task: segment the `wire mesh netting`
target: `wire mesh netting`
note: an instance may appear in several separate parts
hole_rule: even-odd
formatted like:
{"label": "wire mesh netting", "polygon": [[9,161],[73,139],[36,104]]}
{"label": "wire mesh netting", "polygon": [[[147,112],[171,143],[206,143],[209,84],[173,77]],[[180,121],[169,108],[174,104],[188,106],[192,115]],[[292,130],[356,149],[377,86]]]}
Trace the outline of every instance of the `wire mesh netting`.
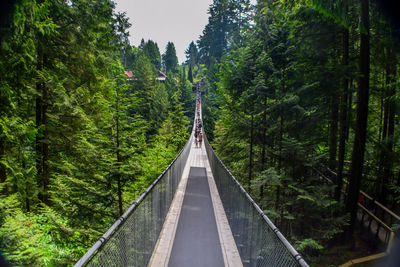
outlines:
{"label": "wire mesh netting", "polygon": [[99,240],[80,260],[75,266],[146,266],[151,258],[156,243],[183,172],[191,148],[192,136],[181,152],[167,168],[145,192],[111,228]]}
{"label": "wire mesh netting", "polygon": [[309,266],[287,241],[272,223],[244,190],[216,155],[209,143],[205,139],[206,150],[212,171],[225,212],[227,217],[240,255],[244,266],[249,267],[280,266]]}

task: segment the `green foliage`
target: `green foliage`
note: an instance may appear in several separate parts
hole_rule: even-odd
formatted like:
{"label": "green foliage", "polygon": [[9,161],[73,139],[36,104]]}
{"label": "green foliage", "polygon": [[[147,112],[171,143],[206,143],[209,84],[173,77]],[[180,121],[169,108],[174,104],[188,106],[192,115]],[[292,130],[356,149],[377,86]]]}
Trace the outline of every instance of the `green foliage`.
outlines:
{"label": "green foliage", "polygon": [[[83,255],[118,217],[154,180],[176,155],[189,136],[187,114],[192,113],[193,99],[187,79],[170,77],[174,85],[170,88],[156,80],[156,68],[160,68],[160,57],[157,44],[150,40],[140,48],[130,47],[128,39],[129,22],[124,13],[114,13],[114,3],[106,0],[96,1],[73,1],[69,3],[49,0],[45,1],[18,1],[8,27],[0,30],[4,33],[0,50],[0,69],[3,74],[0,78],[0,250],[14,266],[62,266],[71,265]],[[133,70],[134,78],[127,80],[124,70],[128,67]]]}
{"label": "green foliage", "polygon": [[143,39],[142,40],[140,47],[142,50],[144,54],[151,62],[157,70],[160,70],[161,68],[161,56],[157,43],[151,40],[149,40],[146,42],[145,43]]}
{"label": "green foliage", "polygon": [[230,46],[241,46],[243,39],[240,30],[244,30],[249,27],[249,21],[251,20],[250,9],[250,1],[246,0],[214,0],[208,11],[209,15],[208,23],[205,27],[198,43],[199,54],[201,63],[204,63],[209,66],[212,64],[212,60],[216,60],[219,61],[222,57],[228,51]]}
{"label": "green foliage", "polygon": [[[350,143],[354,141],[354,130],[357,122],[353,110],[356,105],[355,82],[360,76],[356,66],[360,51],[359,37],[366,29],[359,29],[359,4],[351,1],[268,1],[259,1],[254,10],[254,22],[250,27],[234,25],[241,19],[235,16],[245,9],[238,8],[242,1],[215,1],[209,10],[210,18],[198,43],[201,64],[196,78],[204,81],[202,100],[205,130],[220,158],[289,239],[302,240],[300,248],[307,256],[317,254],[349,224],[349,219],[344,210],[343,204],[334,199],[335,186],[321,179],[319,170],[338,171],[340,149],[345,162],[351,159]],[[394,61],[399,59],[399,50],[391,43],[396,39],[392,34],[387,21],[372,3],[371,20],[371,78],[371,97],[367,132],[369,137],[366,147],[366,157],[362,189],[398,207],[397,194],[399,149],[398,144],[399,130],[397,119],[391,112],[399,112],[394,100],[398,92],[393,83],[398,77],[398,67]],[[342,162],[341,166],[346,176],[350,167]]]}
{"label": "green foliage", "polygon": [[308,255],[313,254],[317,254],[322,251],[323,247],[316,241],[312,239],[308,238],[301,241],[297,241],[296,244],[296,249],[300,252]]}
{"label": "green foliage", "polygon": [[150,112],[150,117],[153,118],[153,121],[155,125],[151,128],[155,129],[160,129],[163,122],[168,117],[169,103],[168,94],[165,88],[164,84],[158,84],[155,90],[154,94],[152,98],[152,106]]}
{"label": "green foliage", "polygon": [[393,193],[394,197],[394,201],[399,204],[400,202],[400,186],[399,186],[392,184],[391,184],[389,188],[390,188],[390,189]]}
{"label": "green foliage", "polygon": [[188,74],[188,79],[192,84],[193,82],[193,77],[192,68],[190,64]]}
{"label": "green foliage", "polygon": [[[76,256],[80,255],[84,252],[84,248],[74,245],[83,241],[79,233],[65,228],[67,221],[59,214],[55,214],[50,209],[44,210],[41,214],[29,213],[22,211],[19,207],[18,199],[15,195],[11,195],[3,199],[0,208],[1,217],[0,240],[0,246],[7,249],[2,250],[8,261],[16,265],[33,266],[55,266],[64,265],[77,260]],[[57,221],[51,220],[57,216]]]}
{"label": "green foliage", "polygon": [[[192,41],[189,45],[187,49],[185,52],[187,60],[186,60],[185,64],[189,66],[190,69],[197,65],[198,65],[199,58],[199,54],[198,49],[195,43]],[[192,80],[191,82],[193,82]]]}
{"label": "green foliage", "polygon": [[152,99],[154,92],[156,86],[155,81],[156,76],[154,67],[151,64],[150,60],[144,55],[140,55],[135,63],[135,67],[133,73],[134,77],[135,77],[133,89],[135,94],[140,100],[139,104],[135,110],[134,108],[134,112],[138,113],[144,118],[148,121],[150,118],[150,111],[151,107]]}
{"label": "green foliage", "polygon": [[168,42],[166,46],[166,50],[164,54],[162,56],[163,65],[166,73],[177,73],[178,69],[178,59],[176,55],[176,50],[174,45],[173,42]]}

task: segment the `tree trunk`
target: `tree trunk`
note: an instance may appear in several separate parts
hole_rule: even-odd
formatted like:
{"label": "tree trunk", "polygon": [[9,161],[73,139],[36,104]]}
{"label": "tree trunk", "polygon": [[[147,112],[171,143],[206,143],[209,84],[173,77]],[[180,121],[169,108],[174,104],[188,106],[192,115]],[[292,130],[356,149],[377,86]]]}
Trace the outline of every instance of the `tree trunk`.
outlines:
{"label": "tree trunk", "polygon": [[283,133],[283,113],[281,109],[280,114],[280,124],[279,141],[279,146],[278,167],[278,171],[280,175],[282,164],[282,151]]}
{"label": "tree trunk", "polygon": [[[266,155],[266,117],[266,106],[267,102],[265,98],[265,103],[264,101],[265,106],[263,114],[263,125],[262,142],[261,161],[261,172],[264,171],[265,167]],[[261,185],[260,190],[260,199],[264,198],[263,197],[264,191],[264,187],[265,186]]]}
{"label": "tree trunk", "polygon": [[[7,185],[5,184],[7,179],[7,177],[6,168],[4,164],[0,163],[0,184],[4,186],[2,190],[0,192],[1,194],[5,194],[6,195],[8,190],[7,189]],[[0,138],[0,161],[4,159],[5,155],[5,145],[4,138]]]}
{"label": "tree trunk", "polygon": [[[350,79],[349,81],[348,94],[348,101],[347,116],[347,120],[349,126],[353,121],[353,107],[352,109],[353,103],[353,88],[355,88],[353,79]],[[350,127],[347,127],[346,137],[346,141],[349,141],[350,133]]]}
{"label": "tree trunk", "polygon": [[[382,136],[383,122],[384,106],[385,92],[384,90],[385,86],[385,82],[383,82],[382,86],[382,88],[380,96],[380,110],[379,121],[379,125],[378,142],[380,142],[383,140]],[[383,81],[385,80],[385,72],[383,72]]]}
{"label": "tree trunk", "polygon": [[119,122],[119,91],[117,87],[116,90],[116,147],[117,167],[117,175],[118,199],[119,215],[122,216],[123,214],[122,192],[121,175],[121,171],[120,167],[122,159],[121,160],[120,149],[120,138],[119,133],[120,135]]}
{"label": "tree trunk", "polygon": [[368,112],[369,90],[370,59],[369,36],[369,0],[360,0],[361,4],[361,25],[360,30],[361,34],[360,47],[360,57],[359,66],[360,76],[358,79],[357,98],[355,135],[353,148],[350,178],[348,192],[348,196],[346,202],[346,211],[350,213],[350,224],[346,230],[346,239],[349,240],[352,238],[356,221],[357,205],[362,176],[366,138]]}
{"label": "tree trunk", "polygon": [[254,115],[251,115],[251,119],[250,134],[250,143],[249,160],[249,165],[248,182],[248,191],[250,194],[251,190],[251,181],[252,177],[253,161],[253,144],[254,140],[253,136],[254,126],[253,128],[254,119]]}
{"label": "tree trunk", "polygon": [[43,90],[43,95],[42,118],[42,122],[44,127],[43,131],[42,156],[43,154],[42,162],[42,166],[43,174],[42,172],[43,188],[43,199],[44,203],[49,204],[48,186],[49,184],[49,167],[48,163],[49,157],[49,129],[47,112],[48,108],[48,94],[47,90],[44,85]]}
{"label": "tree trunk", "polygon": [[[29,212],[30,212],[30,201],[28,196],[26,196],[25,199],[26,211]],[[28,192],[28,190],[26,190],[26,195]]]}
{"label": "tree trunk", "polygon": [[392,98],[395,94],[395,90],[393,84],[393,78],[395,75],[395,68],[390,60],[392,56],[392,54],[388,48],[388,63],[386,67],[386,95],[384,103],[384,120],[382,132],[382,146],[380,168],[383,170],[379,172],[381,176],[380,181],[380,186],[378,186],[379,191],[378,193],[379,201],[385,206],[387,202],[388,187],[389,181],[392,174],[392,162],[393,160],[391,156],[393,149],[394,120],[395,113],[394,111],[395,107]]}
{"label": "tree trunk", "polygon": [[[36,164],[38,184],[39,192],[38,196],[40,200],[44,203],[49,204],[48,190],[49,178],[49,168],[48,164],[49,154],[49,150],[48,119],[47,113],[48,105],[48,94],[47,89],[43,81],[38,81],[36,84],[37,95],[36,100],[36,108],[35,112],[36,120],[36,125],[38,132],[36,138]],[[38,48],[37,66],[37,70],[42,71],[46,63],[46,57],[43,52],[40,46]]]}
{"label": "tree trunk", "polygon": [[[280,187],[278,184],[276,191],[275,207],[275,210],[278,214],[279,210],[280,194]],[[275,220],[275,225],[277,222],[277,220]]]}
{"label": "tree trunk", "polygon": [[[279,143],[279,152],[278,161],[278,165],[277,170],[278,168],[278,174],[281,174],[282,156],[282,150],[283,132],[283,118],[282,109],[280,112],[280,124]],[[279,206],[280,196],[280,187],[281,186],[277,185],[276,198],[275,209],[278,213]]]}
{"label": "tree trunk", "polygon": [[[345,153],[346,143],[346,139],[348,124],[347,116],[348,88],[349,82],[347,77],[345,76],[343,80],[343,90],[341,95],[340,114],[340,118],[339,125],[340,129],[339,146],[338,165],[336,182],[337,186],[335,190],[335,198],[339,203],[341,198],[341,193],[343,185],[343,172]],[[343,30],[343,50],[342,65],[347,69],[349,62],[349,30],[345,27]],[[348,9],[347,2],[345,2],[344,10],[346,15]]]}
{"label": "tree trunk", "polygon": [[337,141],[338,119],[338,98],[336,93],[335,92],[332,96],[331,101],[331,119],[330,126],[329,147],[329,168],[334,171],[336,171],[336,166],[337,166],[336,162],[337,146]]}
{"label": "tree trunk", "polygon": [[398,173],[397,181],[397,185],[400,185],[400,170]]}
{"label": "tree trunk", "polygon": [[[35,148],[36,152],[36,162],[37,180],[39,191],[38,196],[40,200],[44,202],[44,192],[42,192],[43,182],[43,164],[42,166],[43,158],[43,118],[42,120],[43,112],[43,97],[44,85],[42,81],[38,81],[36,84],[36,101],[35,114],[37,133],[35,142],[36,142]],[[40,47],[38,47],[37,70],[39,71],[43,69],[43,56]]]}
{"label": "tree trunk", "polygon": [[[29,199],[30,191],[29,193],[30,189],[29,186],[30,186],[28,181],[27,180],[23,181],[25,182],[25,203],[26,211],[29,212],[30,212],[30,197]],[[22,161],[22,168],[25,169],[26,169],[26,164],[24,158]]]}
{"label": "tree trunk", "polygon": [[385,184],[384,164],[386,166],[387,156],[387,151],[385,151],[386,147],[385,142],[387,141],[387,137],[389,109],[388,100],[387,102],[388,94],[388,78],[389,74],[388,73],[388,69],[386,69],[386,82],[383,95],[383,119],[381,140],[380,141],[379,156],[378,177],[376,189],[376,196],[378,197],[378,201],[385,205],[386,200],[386,196],[383,195]]}

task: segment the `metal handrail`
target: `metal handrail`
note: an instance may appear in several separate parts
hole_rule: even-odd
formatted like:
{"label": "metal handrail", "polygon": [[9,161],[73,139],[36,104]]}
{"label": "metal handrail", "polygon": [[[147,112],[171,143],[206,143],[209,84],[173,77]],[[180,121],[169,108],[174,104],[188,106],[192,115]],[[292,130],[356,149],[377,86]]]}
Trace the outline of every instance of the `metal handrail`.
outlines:
{"label": "metal handrail", "polygon": [[123,215],[119,217],[113,225],[109,228],[105,234],[101,236],[98,240],[86,253],[73,267],[78,267],[83,266],[88,263],[88,262],[101,248],[109,239],[123,224],[126,220],[135,210],[140,204],[143,200],[152,190],[159,182],[163,178],[165,173],[170,169],[181,155],[185,149],[190,148],[191,143],[193,134],[191,134],[188,141],[185,145],[180,151],[178,155],[177,155],[163,172],[153,182],[141,195],[127,210]]}
{"label": "metal handrail", "polygon": [[[289,242],[274,224],[262,210],[252,198],[240,184],[234,176],[218,157],[212,147],[209,143],[205,134],[205,144],[210,150],[229,175],[232,180],[253,206],[258,213],[260,215],[283,244],[300,266],[305,267],[309,266],[303,258]],[[214,174],[215,179],[217,179],[216,174]]]}
{"label": "metal handrail", "polygon": [[[391,216],[398,221],[400,221],[400,216],[382,204],[362,190],[360,190],[360,194],[371,201]],[[333,183],[333,181],[328,177],[327,177],[316,168],[312,168],[316,171],[317,171],[320,176],[326,180],[331,183]],[[328,170],[333,176],[337,177],[337,173],[327,168],[327,172]],[[348,183],[349,183],[347,179],[343,178],[343,180],[344,184],[348,185]],[[344,191],[345,192],[343,188],[342,191]]]}
{"label": "metal handrail", "polygon": [[342,267],[348,267],[352,266],[356,264],[370,262],[379,259],[383,258],[389,255],[391,250],[392,244],[395,234],[392,230],[389,238],[388,245],[385,251],[383,252],[363,257],[350,260],[339,266]]}

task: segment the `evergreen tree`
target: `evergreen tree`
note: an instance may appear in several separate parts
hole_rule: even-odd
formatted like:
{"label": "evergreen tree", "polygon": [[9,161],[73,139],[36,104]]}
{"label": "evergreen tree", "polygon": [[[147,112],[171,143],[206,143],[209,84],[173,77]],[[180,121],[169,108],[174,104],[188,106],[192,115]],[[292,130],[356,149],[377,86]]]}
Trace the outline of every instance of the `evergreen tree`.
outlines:
{"label": "evergreen tree", "polygon": [[[351,119],[353,102],[351,91],[355,80],[360,77],[354,58],[358,57],[357,42],[357,4],[348,2],[315,1],[299,6],[296,1],[283,1],[279,2],[261,1],[257,6],[254,29],[240,32],[242,38],[247,40],[237,47],[226,45],[222,59],[209,61],[199,76],[205,78],[203,109],[205,128],[219,155],[251,193],[266,207],[275,207],[268,211],[282,230],[295,228],[295,224],[311,224],[319,220],[299,222],[303,217],[296,206],[300,199],[307,198],[312,202],[327,194],[326,202],[314,211],[326,215],[334,210],[336,224],[330,226],[328,221],[319,221],[318,225],[326,225],[327,236],[312,235],[312,240],[318,244],[318,250],[337,233],[343,232],[346,213],[341,203],[333,201],[333,197],[341,201],[342,176],[346,167],[343,160],[350,159],[350,153],[346,153],[346,143],[360,138],[352,131]],[[385,104],[380,92],[371,104],[363,106],[373,108],[373,112],[362,111],[363,116],[376,125],[358,131],[362,134],[373,132],[380,138],[396,132],[389,106]],[[383,162],[390,162],[388,154],[375,150],[375,145],[366,138],[366,160],[369,165],[382,165],[381,169],[392,170],[391,165],[379,164],[379,159]],[[334,171],[339,170],[336,193],[332,194],[333,188],[318,180],[314,168]],[[347,206],[357,204],[359,188],[380,191],[389,187],[370,188],[375,185],[360,179],[359,187],[352,193],[352,198],[347,198]],[[377,87],[381,78],[378,69],[393,73],[387,66],[380,67],[378,61],[370,77]],[[312,244],[308,242],[310,236],[304,235],[303,229],[298,229],[295,234],[303,249]],[[204,30],[209,33],[216,24],[209,23]],[[393,179],[377,177],[382,185]],[[369,167],[364,172],[375,173],[375,167]],[[393,96],[393,90],[389,86],[388,93],[383,95]],[[199,40],[205,44],[208,39],[203,35]],[[393,155],[391,142],[386,151]],[[373,29],[379,30],[379,18]],[[288,200],[293,196],[298,196],[294,202]],[[376,51],[383,59],[386,54]],[[315,184],[320,184],[320,191],[315,188]],[[355,118],[356,123],[361,123],[360,118]],[[351,225],[355,226],[355,221],[351,219]],[[377,116],[381,107],[381,117]],[[354,148],[352,153],[360,153]],[[205,59],[213,58],[206,54]],[[390,75],[385,80],[391,81]],[[388,174],[384,177],[394,177]]]}
{"label": "evergreen tree", "polygon": [[161,68],[161,57],[159,49],[157,43],[151,40],[146,41],[148,42],[143,42],[143,44],[141,44],[141,48],[144,53],[144,54],[151,62],[157,70],[160,70]]}
{"label": "evergreen tree", "polygon": [[[365,0],[355,1],[314,0],[310,1],[287,0],[279,1],[260,0],[253,11],[248,0],[214,0],[209,10],[209,21],[198,41],[188,44],[186,67],[179,67],[174,44],[170,41],[162,58],[162,63],[169,75],[164,84],[156,80],[157,69],[161,67],[161,57],[157,44],[153,40],[141,41],[140,47],[132,47],[128,42],[130,24],[125,13],[115,13],[113,1],[56,1],[52,0],[34,1],[23,0],[16,3],[12,13],[1,22],[0,75],[0,251],[12,264],[20,266],[61,266],[73,264],[148,186],[170,162],[186,142],[189,135],[189,118],[194,118],[192,84],[194,78],[201,83],[204,125],[208,138],[221,158],[267,214],[301,252],[310,257],[323,253],[323,248],[336,244],[335,236],[347,228],[349,238],[356,226],[357,205],[360,188],[395,211],[399,208],[400,158],[398,107],[399,49],[395,31],[378,6]],[[328,173],[336,184],[329,184],[320,179],[320,173]],[[377,216],[392,228],[392,222],[377,212]],[[133,70],[134,76],[127,80],[124,69]],[[343,186],[346,175],[349,185]]]}
{"label": "evergreen tree", "polygon": [[166,50],[162,57],[163,63],[164,68],[166,72],[167,73],[171,72],[172,73],[177,73],[178,69],[178,59],[176,55],[176,52],[174,44],[172,42],[168,42],[166,46]]}
{"label": "evergreen tree", "polygon": [[160,128],[161,128],[162,124],[168,117],[169,103],[168,94],[165,88],[164,84],[159,84],[155,87],[154,96],[153,94],[152,104],[150,112],[150,116],[153,120],[153,124],[152,128],[155,132],[156,131]]}
{"label": "evergreen tree", "polygon": [[211,58],[215,58],[218,62],[223,54],[228,51],[229,47],[234,44],[240,47],[241,38],[239,37],[240,33],[240,29],[248,28],[250,6],[250,2],[247,0],[214,0],[208,11],[210,16],[207,24],[198,42],[199,55],[201,62],[205,63],[209,66]]}
{"label": "evergreen tree", "polygon": [[142,116],[146,121],[150,121],[150,111],[152,100],[156,86],[155,81],[156,76],[154,67],[149,60],[144,54],[138,57],[135,63],[135,68],[133,74],[135,78],[134,83],[133,90],[135,94],[140,99],[140,103],[135,111],[136,112],[142,115]]}
{"label": "evergreen tree", "polygon": [[[112,1],[75,1],[68,3],[53,1],[21,1],[17,3],[7,28],[2,28],[2,45],[0,49],[0,68],[4,74],[0,79],[0,250],[12,264],[27,266],[50,266],[69,265],[78,260],[123,211],[158,175],[176,155],[177,148],[182,142],[181,138],[169,148],[170,144],[157,141],[159,129],[169,114],[168,96],[163,84],[156,82],[155,67],[143,52],[131,47],[127,40],[129,23],[124,14],[114,14]],[[120,59],[126,67],[134,66],[135,79],[127,82]],[[183,132],[173,130],[173,135],[187,134],[187,129],[180,128]],[[149,47],[157,47],[149,42]],[[147,170],[153,171],[147,176]]]}
{"label": "evergreen tree", "polygon": [[129,55],[131,48],[129,40],[129,35],[130,35],[128,30],[131,26],[131,25],[126,16],[126,12],[120,13],[120,12],[116,14],[115,19],[114,30],[115,38],[114,39],[119,47],[121,54],[121,61],[123,64],[126,69],[129,65],[128,61],[129,59]]}
{"label": "evergreen tree", "polygon": [[189,45],[187,49],[185,50],[186,58],[187,59],[185,63],[187,65],[191,68],[194,68],[198,63],[198,49],[193,40]]}
{"label": "evergreen tree", "polygon": [[352,154],[352,161],[350,171],[350,177],[348,193],[346,204],[346,211],[350,213],[350,224],[347,230],[347,238],[351,238],[353,234],[356,221],[357,211],[357,206],[363,171],[364,157],[366,142],[368,113],[369,91],[370,67],[370,44],[369,1],[365,0],[361,0],[360,15],[361,20],[360,23],[360,45],[359,66],[360,76],[358,80],[356,117],[356,124],[354,142]]}
{"label": "evergreen tree", "polygon": [[176,147],[176,151],[179,151],[186,143],[189,136],[188,128],[189,124],[189,121],[185,115],[185,111],[183,105],[184,101],[183,100],[181,88],[178,89],[173,96],[172,107],[169,117],[171,121],[172,127],[172,139]]}
{"label": "evergreen tree", "polygon": [[192,84],[193,82],[193,77],[192,68],[189,64],[188,78],[187,78]]}

